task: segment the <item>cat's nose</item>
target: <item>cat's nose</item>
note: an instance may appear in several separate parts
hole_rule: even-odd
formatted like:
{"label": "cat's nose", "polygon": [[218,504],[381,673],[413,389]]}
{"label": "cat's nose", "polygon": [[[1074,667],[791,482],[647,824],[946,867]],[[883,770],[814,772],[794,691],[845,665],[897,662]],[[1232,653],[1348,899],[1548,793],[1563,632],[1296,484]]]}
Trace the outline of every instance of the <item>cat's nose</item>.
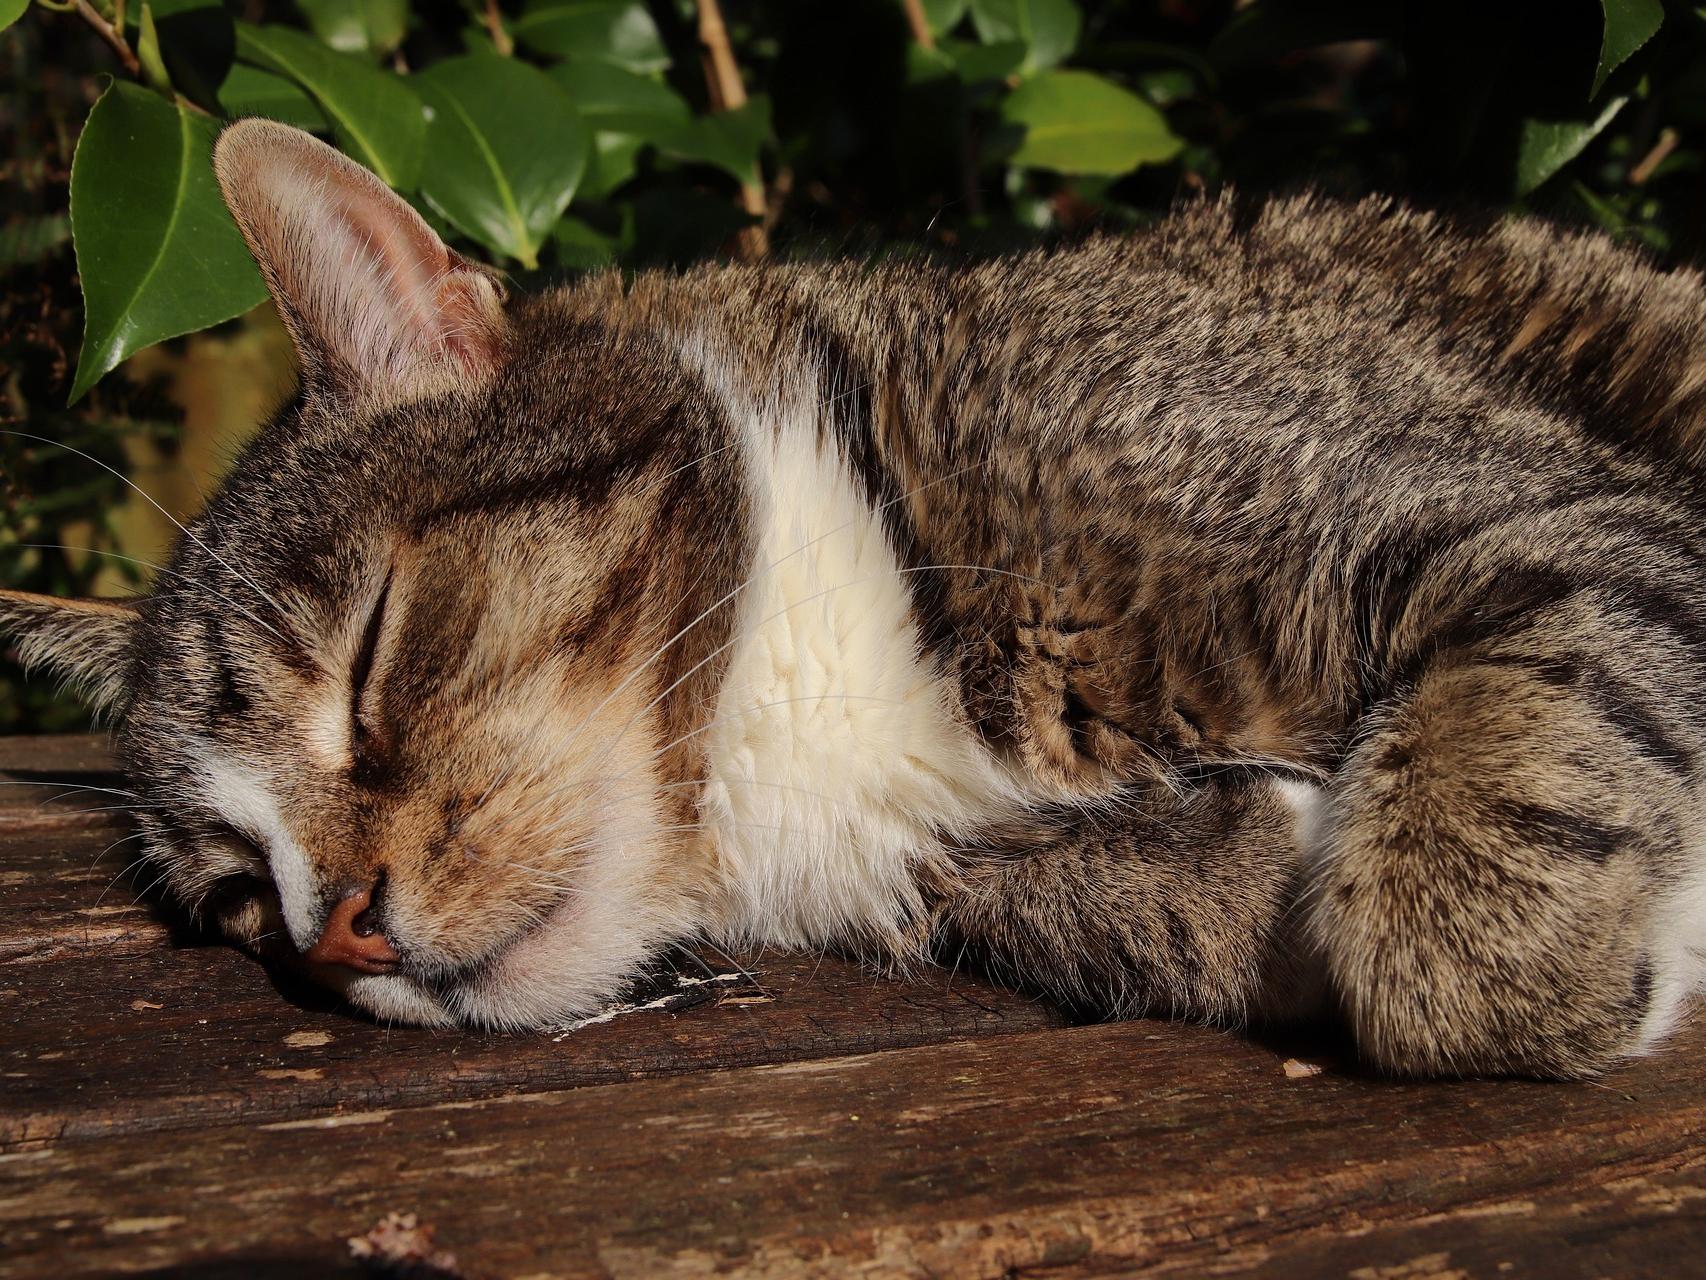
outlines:
{"label": "cat's nose", "polygon": [[304,955],[310,963],[342,966],[366,973],[382,973],[392,971],[400,958],[382,932],[379,915],[384,879],[382,875],[372,886],[359,889],[347,895],[334,906],[320,936]]}

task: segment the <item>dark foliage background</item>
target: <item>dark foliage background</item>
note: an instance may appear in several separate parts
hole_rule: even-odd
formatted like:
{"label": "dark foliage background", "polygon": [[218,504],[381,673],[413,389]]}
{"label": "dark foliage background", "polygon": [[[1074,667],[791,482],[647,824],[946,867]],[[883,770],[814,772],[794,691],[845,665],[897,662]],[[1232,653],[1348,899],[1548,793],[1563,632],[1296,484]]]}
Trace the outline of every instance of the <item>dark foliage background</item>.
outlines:
{"label": "dark foliage background", "polygon": [[[221,337],[264,322],[252,273],[194,292],[177,267],[139,174],[183,164],[192,195],[219,119],[258,112],[314,127],[387,176],[463,251],[501,265],[526,289],[611,263],[628,270],[722,256],[988,252],[1153,218],[1179,197],[1233,185],[1249,195],[1312,186],[1339,193],[1396,192],[1427,203],[1525,210],[1599,226],[1680,262],[1698,258],[1706,231],[1706,7],[1664,0],[912,0],[330,0],[171,0],[115,6],[112,0],[0,1],[0,272],[0,585],[65,594],[139,587],[162,535],[126,517],[126,475],[145,486],[193,445],[183,379],[162,373],[193,330]],[[0,732],[77,727],[84,716],[50,688],[0,665]],[[69,217],[74,153],[87,121],[91,139],[77,165],[78,222]],[[134,262],[156,249],[159,267],[135,288]],[[169,342],[160,360],[124,359],[155,338]],[[728,33],[707,46],[707,7]]]}

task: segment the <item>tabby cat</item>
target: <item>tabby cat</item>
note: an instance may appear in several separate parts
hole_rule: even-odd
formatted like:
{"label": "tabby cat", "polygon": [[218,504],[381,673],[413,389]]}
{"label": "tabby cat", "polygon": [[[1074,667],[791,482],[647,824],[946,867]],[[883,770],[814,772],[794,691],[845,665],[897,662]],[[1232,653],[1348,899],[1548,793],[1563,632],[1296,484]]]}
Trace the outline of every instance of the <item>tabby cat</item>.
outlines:
{"label": "tabby cat", "polygon": [[173,895],[247,944],[282,947],[381,1019],[532,1029],[592,1012],[673,942],[843,949],[884,963],[969,963],[1102,1016],[1160,1013],[1234,1023],[1338,1013],[1373,1067],[1401,1074],[1587,1076],[1661,1041],[1701,977],[1706,928],[1706,290],[1691,272],[1663,272],[1605,239],[1518,220],[1464,226],[1384,200],[1197,201],[1145,232],[966,266],[830,263],[600,277],[524,299],[457,255],[376,178],[302,132],[248,120],[219,139],[217,177],[300,351],[300,393],[242,454],[147,598],[121,602],[2,595],[0,617],[27,659],[75,678],[113,716],[147,851]]}

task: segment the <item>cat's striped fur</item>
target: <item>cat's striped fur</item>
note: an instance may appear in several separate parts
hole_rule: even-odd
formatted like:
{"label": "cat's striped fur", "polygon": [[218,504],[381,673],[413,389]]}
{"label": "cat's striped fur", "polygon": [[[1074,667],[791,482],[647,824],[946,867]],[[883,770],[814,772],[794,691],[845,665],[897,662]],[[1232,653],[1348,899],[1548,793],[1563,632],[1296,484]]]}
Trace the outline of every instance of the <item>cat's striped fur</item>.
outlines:
{"label": "cat's striped fur", "polygon": [[304,352],[304,395],[249,448],[177,553],[174,578],[131,614],[0,602],[34,656],[102,679],[122,669],[119,741],[151,809],[140,818],[174,890],[253,938],[278,900],[292,941],[306,949],[346,890],[385,877],[383,928],[403,959],[396,973],[331,976],[358,1002],[389,1016],[535,1026],[588,1010],[664,943],[691,936],[971,962],[1107,1015],[1152,1011],[1233,1021],[1339,1008],[1371,1063],[1399,1072],[1584,1075],[1657,1043],[1700,978],[1706,935],[1706,715],[1706,291],[1603,240],[1515,220],[1465,228],[1388,202],[1197,203],[1144,233],[965,267],[797,265],[602,279],[508,304],[375,182],[300,134],[254,122],[224,135],[220,178]]}

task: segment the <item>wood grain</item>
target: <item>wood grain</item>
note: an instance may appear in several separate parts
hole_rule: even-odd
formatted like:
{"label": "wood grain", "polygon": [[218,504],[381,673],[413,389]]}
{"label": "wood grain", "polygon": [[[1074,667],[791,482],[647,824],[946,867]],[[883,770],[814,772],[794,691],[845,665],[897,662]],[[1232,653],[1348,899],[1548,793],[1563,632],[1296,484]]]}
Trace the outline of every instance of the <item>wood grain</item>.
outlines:
{"label": "wood grain", "polygon": [[[758,976],[763,993],[682,1013],[633,1013],[565,1035],[506,1036],[373,1025],[316,988],[272,973],[137,895],[149,877],[125,873],[135,854],[122,813],[94,812],[57,782],[49,791],[7,787],[10,808],[0,808],[0,1061],[0,1152],[56,1138],[168,1129],[597,1084],[663,1074],[852,1053],[1063,1025],[1059,1011],[964,974],[927,973],[912,983],[891,982],[832,957],[748,956],[739,959]],[[72,785],[106,768],[104,754],[88,741],[48,741],[34,755],[50,762],[42,770]],[[18,758],[20,742],[0,740],[0,762]]]}
{"label": "wood grain", "polygon": [[942,973],[908,984],[878,978],[845,961],[799,957],[745,957],[764,991],[678,1013],[636,1012],[560,1035],[508,1035],[376,1026],[308,987],[277,981],[257,964],[224,946],[199,945],[134,954],[97,953],[56,960],[0,963],[0,1092],[0,1151],[13,1151],[46,1140],[274,1119],[588,1085],[693,1071],[853,1053],[1062,1025],[1058,1011],[961,975],[950,984]]}
{"label": "wood grain", "polygon": [[[564,1036],[490,1036],[376,1027],[132,898],[120,815],[74,812],[90,802],[33,786],[0,789],[0,1278],[129,1275],[254,1278],[357,1274],[346,1244],[393,1211],[420,1214],[459,1264],[439,1277],[1033,1277],[1267,1275],[1366,1280],[1706,1275],[1706,1026],[1687,1029],[1667,1052],[1595,1084],[1398,1084],[1343,1069],[1320,1034],[1282,1042],[1156,1022],[1069,1028],[1053,1009],[958,974],[886,982],[834,959],[754,957],[768,1001],[629,1015]],[[112,786],[98,742],[0,740],[0,769]]]}
{"label": "wood grain", "polygon": [[343,1242],[393,1210],[420,1213],[469,1275],[613,1277],[1203,1274],[1401,1277],[1464,1275],[1630,1276],[1663,1263],[1686,1275],[1706,1242],[1706,1158],[1698,1138],[1706,1116],[1694,1063],[1706,1042],[1694,1035],[1673,1056],[1625,1072],[1608,1087],[1509,1084],[1397,1085],[1334,1075],[1289,1079],[1277,1054],[1212,1030],[1133,1024],[1010,1036],[847,1058],[262,1125],[228,1125],[160,1142],[153,1134],[56,1145],[0,1160],[0,1229],[11,1250],[0,1274],[47,1275],[55,1268],[164,1267],[295,1265],[325,1275],[345,1264]]}

